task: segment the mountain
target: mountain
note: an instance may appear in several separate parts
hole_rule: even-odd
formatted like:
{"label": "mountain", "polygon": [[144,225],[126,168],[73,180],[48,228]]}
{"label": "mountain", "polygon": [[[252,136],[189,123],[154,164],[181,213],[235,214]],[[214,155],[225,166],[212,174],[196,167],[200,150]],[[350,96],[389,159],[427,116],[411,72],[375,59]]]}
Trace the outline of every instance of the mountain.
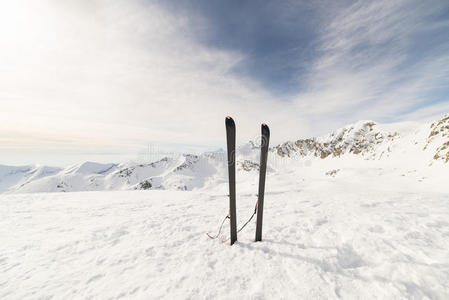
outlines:
{"label": "mountain", "polygon": [[287,142],[275,147],[277,155],[290,157],[295,155],[306,156],[314,156],[323,159],[329,157],[339,157],[346,154],[351,154],[364,156],[373,159],[386,152],[391,152],[388,149],[400,136],[399,132],[395,131],[391,132],[383,128],[373,121],[360,121],[355,124],[349,125],[339,129],[331,134],[318,138],[301,139],[294,142]]}
{"label": "mountain", "polygon": [[[302,139],[286,142],[270,148],[268,173],[281,176],[288,173],[290,168],[301,168],[308,164],[318,167],[313,169],[325,175],[335,176],[341,168],[349,168],[357,165],[362,167],[373,166],[393,169],[400,173],[411,168],[417,172],[428,174],[444,172],[446,164],[449,160],[449,115],[428,124],[408,122],[389,124],[381,124],[371,121],[360,121],[354,124],[348,125],[322,137]],[[18,167],[0,166],[0,193],[64,192],[79,191],[165,189],[174,190],[190,190],[206,188],[227,181],[226,153],[222,151],[204,153],[200,155],[184,154],[173,157],[166,157],[153,163],[141,163],[103,164],[92,162],[87,162],[63,168],[43,166],[24,166]],[[237,167],[239,180],[255,180],[259,165],[259,147],[256,142],[251,141],[237,148]],[[438,168],[438,172],[433,171],[432,167]]]}
{"label": "mountain", "polygon": [[13,191],[14,190],[20,190],[21,188],[29,183],[38,181],[42,178],[48,177],[57,174],[63,170],[61,168],[44,166],[8,166],[0,165],[0,193],[7,191],[14,187]]}

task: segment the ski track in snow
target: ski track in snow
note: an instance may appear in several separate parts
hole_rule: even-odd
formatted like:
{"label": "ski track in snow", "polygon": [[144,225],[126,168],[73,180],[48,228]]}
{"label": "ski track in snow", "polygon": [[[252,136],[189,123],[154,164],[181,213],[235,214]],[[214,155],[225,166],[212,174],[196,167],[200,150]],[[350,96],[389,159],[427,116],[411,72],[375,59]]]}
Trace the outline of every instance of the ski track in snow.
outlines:
{"label": "ski track in snow", "polygon": [[[206,237],[205,232],[215,233],[228,208],[227,185],[223,183],[208,191],[136,191],[1,195],[0,200],[0,299],[121,299],[175,298],[192,299],[214,298],[233,299],[267,299],[278,298],[301,299],[449,299],[449,193],[424,191],[411,185],[406,189],[401,185],[393,185],[388,178],[379,181],[338,179],[312,180],[293,179],[295,184],[286,184],[286,178],[268,176],[265,202],[263,242],[254,243],[255,219],[240,234],[234,247]],[[237,215],[239,228],[253,212],[256,197],[255,183],[243,187],[237,183]],[[225,223],[223,235],[229,237],[229,223]]]}

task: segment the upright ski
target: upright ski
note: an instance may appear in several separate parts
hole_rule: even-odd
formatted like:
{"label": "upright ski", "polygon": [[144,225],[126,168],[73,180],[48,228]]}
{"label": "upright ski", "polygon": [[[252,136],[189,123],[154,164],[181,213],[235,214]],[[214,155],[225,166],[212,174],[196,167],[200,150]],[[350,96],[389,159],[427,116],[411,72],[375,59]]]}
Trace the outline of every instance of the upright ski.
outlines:
{"label": "upright ski", "polygon": [[229,191],[230,209],[229,213],[230,221],[230,243],[232,246],[237,239],[237,233],[236,210],[236,196],[235,173],[235,154],[236,134],[236,130],[234,120],[228,115],[225,120],[227,140],[227,153],[228,163],[229,185]]}
{"label": "upright ski", "polygon": [[258,195],[257,210],[256,233],[255,241],[261,241],[262,239],[263,210],[264,198],[265,183],[267,163],[268,150],[270,134],[269,127],[265,124],[261,124],[261,148],[260,163],[259,186]]}

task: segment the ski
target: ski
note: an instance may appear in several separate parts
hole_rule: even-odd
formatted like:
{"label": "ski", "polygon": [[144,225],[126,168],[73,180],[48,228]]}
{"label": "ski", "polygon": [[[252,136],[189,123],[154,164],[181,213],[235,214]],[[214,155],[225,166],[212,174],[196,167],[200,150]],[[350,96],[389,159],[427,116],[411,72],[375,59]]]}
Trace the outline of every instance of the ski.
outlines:
{"label": "ski", "polygon": [[261,124],[261,150],[259,172],[260,170],[259,179],[259,186],[258,195],[257,210],[256,233],[255,241],[261,241],[262,239],[263,210],[264,198],[265,183],[267,163],[268,149],[269,144],[270,132],[269,127],[265,124]]}
{"label": "ski", "polygon": [[228,172],[229,178],[229,197],[230,209],[229,213],[230,223],[230,243],[232,246],[237,239],[237,233],[236,210],[236,197],[235,174],[235,154],[236,134],[236,130],[234,120],[228,115],[225,120],[226,129],[227,145]]}

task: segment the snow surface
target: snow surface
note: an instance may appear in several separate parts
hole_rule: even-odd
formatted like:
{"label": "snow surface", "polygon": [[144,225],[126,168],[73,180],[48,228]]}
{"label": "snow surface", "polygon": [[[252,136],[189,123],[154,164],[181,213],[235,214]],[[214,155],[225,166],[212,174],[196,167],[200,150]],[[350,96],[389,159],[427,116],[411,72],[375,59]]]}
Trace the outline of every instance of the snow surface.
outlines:
{"label": "snow surface", "polygon": [[[264,214],[263,242],[254,243],[255,219],[240,233],[236,244],[221,243],[230,235],[227,222],[219,239],[210,240],[205,233],[215,234],[228,211],[226,152],[216,152],[167,158],[151,163],[100,164],[89,162],[62,169],[42,166],[0,167],[0,218],[0,299],[151,299],[155,298],[224,299],[449,299],[449,144],[449,116],[428,124],[403,123],[394,125],[380,125],[368,120],[346,126],[324,137],[288,142],[274,147],[269,151]],[[237,218],[239,227],[253,214],[258,188],[258,168],[259,150],[256,142],[240,146],[237,156]]]}
{"label": "snow surface", "polygon": [[[295,165],[295,161],[303,161],[318,162],[322,160],[352,160],[356,164],[367,160],[383,162],[383,166],[395,167],[401,169],[412,167],[420,172],[433,174],[449,162],[449,116],[445,116],[431,123],[423,124],[408,122],[389,124],[378,124],[372,121],[362,121],[348,125],[322,137],[291,141],[278,145],[274,145],[270,150],[268,172],[281,174],[286,171],[285,166]],[[55,168],[44,166],[30,166],[20,167],[0,166],[0,193],[72,192],[83,191],[154,189],[163,190],[197,190],[210,188],[227,180],[226,152],[216,151],[199,155],[185,154],[173,157],[167,157],[155,162],[147,163],[139,163],[103,164],[88,162],[63,168]],[[243,177],[252,176],[258,171],[259,151],[258,143],[250,141],[237,149],[237,168]]]}
{"label": "snow surface", "polygon": [[[341,161],[332,166],[341,168],[332,175],[324,175],[330,164],[324,161],[281,173],[268,174],[265,206],[263,242],[254,243],[255,225],[254,220],[240,233],[234,246],[207,238],[206,231],[215,234],[228,209],[227,182],[208,189],[193,191],[142,191],[18,194],[0,195],[0,273],[0,299],[124,299],[175,298],[262,299],[283,298],[300,299],[449,299],[449,190],[447,185],[428,180],[419,181],[414,171],[403,176],[395,170],[380,167],[373,162],[355,168]],[[257,176],[240,177],[237,187],[238,224],[243,224],[253,212],[257,189]],[[229,226],[226,222],[222,239],[229,235]]]}

